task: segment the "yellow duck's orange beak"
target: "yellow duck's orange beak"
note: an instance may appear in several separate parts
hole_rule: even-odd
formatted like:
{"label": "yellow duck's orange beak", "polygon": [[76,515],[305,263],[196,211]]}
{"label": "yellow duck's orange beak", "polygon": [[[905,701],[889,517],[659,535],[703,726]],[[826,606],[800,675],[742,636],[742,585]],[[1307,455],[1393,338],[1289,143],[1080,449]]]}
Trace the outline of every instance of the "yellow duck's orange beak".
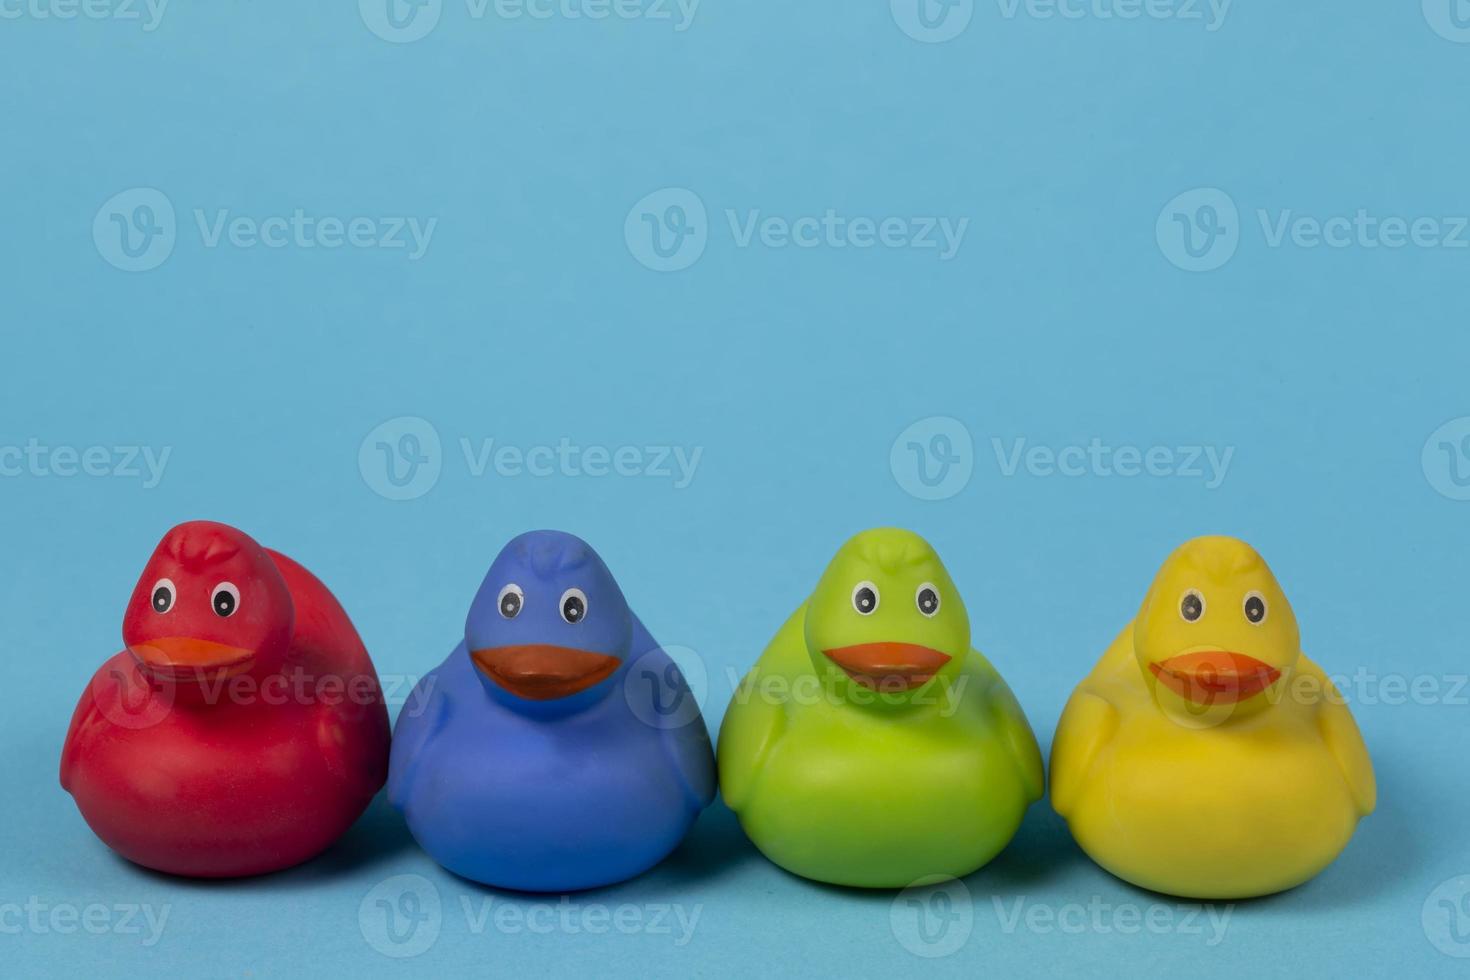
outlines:
{"label": "yellow duck's orange beak", "polygon": [[856,682],[871,689],[883,692],[899,692],[914,689],[929,681],[940,669],[952,659],[949,655],[921,645],[892,642],[875,642],[851,645],[824,651],[825,655],[836,663]]}
{"label": "yellow duck's orange beak", "polygon": [[253,651],[212,641],[188,637],[164,637],[130,645],[128,649],[146,669],[158,674],[184,677],[223,673],[234,674],[246,669],[253,655]]}
{"label": "yellow duck's orange beak", "polygon": [[1149,664],[1150,670],[1163,685],[1185,699],[1200,705],[1229,704],[1253,697],[1271,686],[1280,676],[1280,670],[1245,654],[1221,650],[1208,650],[1184,654]]}
{"label": "yellow duck's orange beak", "polygon": [[477,668],[504,689],[521,698],[539,701],[552,700],[573,695],[589,688],[604,680],[617,670],[622,661],[612,656],[548,644],[529,644],[497,647],[473,651],[470,656]]}

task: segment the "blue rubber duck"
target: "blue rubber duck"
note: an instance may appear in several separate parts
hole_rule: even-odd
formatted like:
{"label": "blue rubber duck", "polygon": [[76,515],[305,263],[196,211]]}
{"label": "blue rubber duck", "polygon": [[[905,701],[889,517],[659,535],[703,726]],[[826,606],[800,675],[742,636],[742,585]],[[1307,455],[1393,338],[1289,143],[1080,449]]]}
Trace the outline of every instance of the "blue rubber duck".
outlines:
{"label": "blue rubber duck", "polygon": [[405,815],[411,834],[436,861],[455,874],[493,886],[526,891],[566,891],[598,887],[631,878],[654,866],[675,848],[716,792],[715,759],[700,710],[682,674],[634,615],[605,563],[589,545],[571,534],[535,530],[511,540],[492,564],[468,612],[464,640],[441,665],[421,680],[401,711],[395,728],[388,783],[389,801]]}

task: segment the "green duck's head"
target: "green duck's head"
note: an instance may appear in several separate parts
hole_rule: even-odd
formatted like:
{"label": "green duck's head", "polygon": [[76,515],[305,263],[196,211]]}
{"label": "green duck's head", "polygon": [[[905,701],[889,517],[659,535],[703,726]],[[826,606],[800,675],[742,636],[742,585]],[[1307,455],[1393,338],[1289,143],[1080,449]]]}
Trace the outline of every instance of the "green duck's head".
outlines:
{"label": "green duck's head", "polygon": [[917,693],[938,684],[949,684],[959,675],[971,641],[967,611],[938,555],[922,537],[905,530],[884,528],[861,532],[846,543],[829,564],[807,604],[804,629],[807,648],[818,677],[841,693],[864,692],[864,701],[903,704],[914,700]]}

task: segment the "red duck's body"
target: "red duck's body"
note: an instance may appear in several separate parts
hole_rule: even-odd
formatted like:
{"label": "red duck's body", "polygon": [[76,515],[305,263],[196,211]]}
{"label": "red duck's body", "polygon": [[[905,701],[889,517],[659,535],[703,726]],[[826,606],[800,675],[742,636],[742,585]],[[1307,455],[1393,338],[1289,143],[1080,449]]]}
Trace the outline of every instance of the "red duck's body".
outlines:
{"label": "red duck's body", "polygon": [[128,649],[105,662],[79,701],[63,751],[60,776],[90,827],[108,845],[134,862],[162,871],[200,878],[266,873],[305,861],[328,847],[356,820],[385,780],[389,745],[388,717],[373,665],[348,616],[324,585],[303,567],[226,526],[194,521],[169,532],[141,578],[123,625]]}

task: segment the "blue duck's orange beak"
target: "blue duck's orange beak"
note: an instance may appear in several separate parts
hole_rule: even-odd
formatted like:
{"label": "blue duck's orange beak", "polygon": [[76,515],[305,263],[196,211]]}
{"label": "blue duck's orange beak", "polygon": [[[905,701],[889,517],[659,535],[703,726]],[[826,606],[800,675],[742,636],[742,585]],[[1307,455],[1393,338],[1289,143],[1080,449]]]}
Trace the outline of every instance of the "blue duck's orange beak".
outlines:
{"label": "blue duck's orange beak", "polygon": [[235,674],[245,669],[253,656],[253,651],[212,641],[189,637],[163,637],[128,645],[128,649],[144,668],[156,674],[178,678],[196,677],[203,675]]}
{"label": "blue duck's orange beak", "polygon": [[1207,650],[1183,654],[1148,664],[1151,671],[1161,684],[1192,703],[1206,705],[1235,703],[1254,696],[1271,686],[1280,676],[1280,670],[1245,654],[1221,650]]}
{"label": "blue duck's orange beak", "polygon": [[490,679],[512,694],[528,700],[544,701],[566,697],[581,692],[604,680],[617,670],[622,661],[612,656],[549,644],[528,644],[496,647],[471,651],[471,657],[476,667]]}
{"label": "blue duck's orange beak", "polygon": [[845,646],[824,651],[825,655],[832,660],[860,685],[882,692],[900,692],[916,688],[927,682],[946,664],[952,659],[949,655],[922,645],[892,642],[875,642]]}

